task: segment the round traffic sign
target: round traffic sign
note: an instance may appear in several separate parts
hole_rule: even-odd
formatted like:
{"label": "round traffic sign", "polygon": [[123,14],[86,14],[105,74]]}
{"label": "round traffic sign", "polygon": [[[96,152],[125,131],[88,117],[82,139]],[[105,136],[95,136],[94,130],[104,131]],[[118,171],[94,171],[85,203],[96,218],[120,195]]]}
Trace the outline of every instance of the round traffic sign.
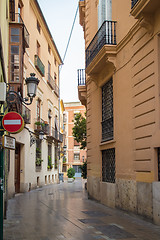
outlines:
{"label": "round traffic sign", "polygon": [[19,113],[15,112],[7,112],[9,113],[5,114],[2,120],[2,124],[5,130],[9,132],[10,133],[17,133],[23,130],[24,126],[24,121],[22,117]]}

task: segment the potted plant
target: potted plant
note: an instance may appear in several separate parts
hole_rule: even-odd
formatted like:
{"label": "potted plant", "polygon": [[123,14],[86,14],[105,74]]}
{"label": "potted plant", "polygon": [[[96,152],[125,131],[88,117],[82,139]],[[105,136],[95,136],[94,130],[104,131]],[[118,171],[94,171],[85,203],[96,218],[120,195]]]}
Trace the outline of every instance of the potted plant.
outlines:
{"label": "potted plant", "polygon": [[42,131],[42,128],[46,125],[44,123],[40,121],[36,121],[35,124],[37,127],[37,129],[41,129]]}
{"label": "potted plant", "polygon": [[42,159],[38,158],[36,158],[36,166],[41,166],[41,163],[44,161]]}
{"label": "potted plant", "polygon": [[75,178],[74,177],[75,173],[75,169],[74,168],[70,168],[67,170],[68,182],[68,183],[72,183],[73,182]]}

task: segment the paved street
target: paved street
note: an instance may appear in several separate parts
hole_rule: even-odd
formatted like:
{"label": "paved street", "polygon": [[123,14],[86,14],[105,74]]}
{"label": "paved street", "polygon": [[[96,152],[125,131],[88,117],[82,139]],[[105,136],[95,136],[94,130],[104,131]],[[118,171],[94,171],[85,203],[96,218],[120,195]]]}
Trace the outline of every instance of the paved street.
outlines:
{"label": "paved street", "polygon": [[139,217],[129,215],[121,210],[111,209],[93,201],[87,199],[87,192],[82,188],[82,184],[80,180],[77,180],[73,183],[68,183],[66,182],[52,185],[37,189],[27,193],[18,195],[9,201],[7,220],[4,221],[4,240],[10,240],[8,239],[17,240],[61,240],[65,239],[70,240],[92,240],[97,239],[101,240],[103,239],[112,240],[116,239],[127,240],[160,240],[160,227],[143,220]]}

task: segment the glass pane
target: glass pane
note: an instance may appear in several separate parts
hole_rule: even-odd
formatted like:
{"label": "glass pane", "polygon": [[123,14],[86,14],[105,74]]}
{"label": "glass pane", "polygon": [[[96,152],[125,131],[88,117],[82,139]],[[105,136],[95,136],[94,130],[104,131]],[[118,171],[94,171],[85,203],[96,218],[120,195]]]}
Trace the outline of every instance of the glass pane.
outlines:
{"label": "glass pane", "polygon": [[11,54],[19,54],[19,46],[11,46]]}
{"label": "glass pane", "polygon": [[19,42],[19,36],[11,36],[11,42]]}
{"label": "glass pane", "polygon": [[19,35],[19,28],[11,28],[11,35]]}

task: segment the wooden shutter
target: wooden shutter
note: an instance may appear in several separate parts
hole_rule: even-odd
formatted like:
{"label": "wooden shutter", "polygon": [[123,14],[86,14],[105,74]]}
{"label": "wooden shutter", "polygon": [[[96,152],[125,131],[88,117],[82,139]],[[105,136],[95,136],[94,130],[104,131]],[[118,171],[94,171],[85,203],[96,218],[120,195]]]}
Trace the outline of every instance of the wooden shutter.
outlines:
{"label": "wooden shutter", "polygon": [[9,2],[10,6],[9,4],[10,8],[9,12],[10,10],[10,19],[11,21],[15,21],[15,0],[10,0]]}

